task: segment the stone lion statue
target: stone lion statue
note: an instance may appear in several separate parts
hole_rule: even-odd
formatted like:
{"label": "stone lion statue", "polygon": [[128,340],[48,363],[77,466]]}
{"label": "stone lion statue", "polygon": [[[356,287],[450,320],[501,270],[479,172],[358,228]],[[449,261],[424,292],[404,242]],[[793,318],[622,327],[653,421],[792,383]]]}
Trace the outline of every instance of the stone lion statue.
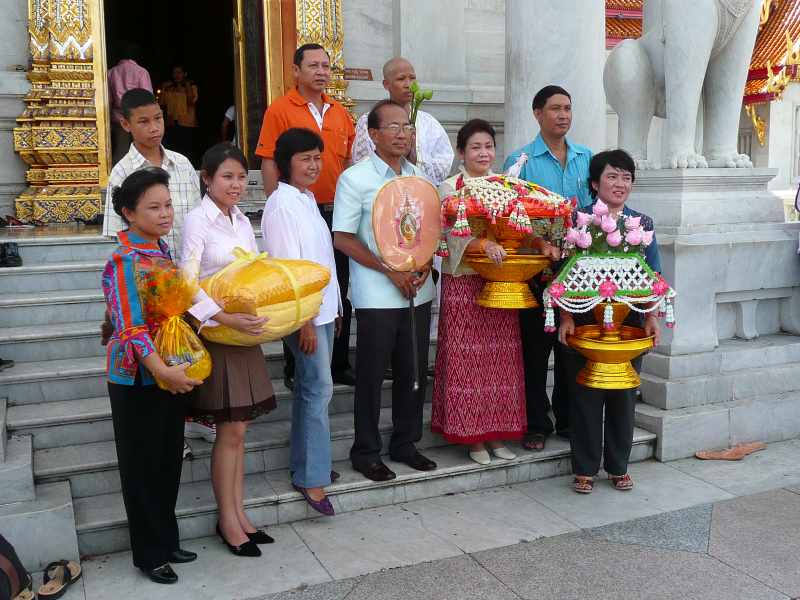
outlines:
{"label": "stone lion statue", "polygon": [[639,40],[624,40],[609,54],[604,73],[604,85],[608,101],[619,115],[619,146],[630,152],[640,168],[656,168],[647,158],[647,141],[652,117],[667,118],[665,156],[663,162],[664,168],[753,167],[749,157],[736,151],[743,92],[759,24],[759,9],[754,0],[644,0],[643,35]]}

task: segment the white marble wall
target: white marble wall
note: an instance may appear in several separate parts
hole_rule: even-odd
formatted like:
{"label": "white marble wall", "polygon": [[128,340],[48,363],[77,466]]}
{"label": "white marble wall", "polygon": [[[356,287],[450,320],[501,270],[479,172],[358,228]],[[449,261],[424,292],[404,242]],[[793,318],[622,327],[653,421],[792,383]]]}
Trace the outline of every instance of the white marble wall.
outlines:
{"label": "white marble wall", "polygon": [[25,109],[22,100],[29,88],[25,73],[28,62],[27,27],[27,0],[3,0],[3,18],[0,22],[0,216],[13,213],[13,199],[25,188],[25,165],[14,152],[12,131],[16,123],[16,118]]}
{"label": "white marble wall", "polygon": [[797,114],[800,106],[800,84],[792,83],[786,88],[782,100],[770,103],[769,107],[768,124],[768,167],[780,169],[778,175],[770,184],[770,189],[780,190],[796,186],[795,179],[800,173],[795,172],[799,153],[797,135],[800,124]]}

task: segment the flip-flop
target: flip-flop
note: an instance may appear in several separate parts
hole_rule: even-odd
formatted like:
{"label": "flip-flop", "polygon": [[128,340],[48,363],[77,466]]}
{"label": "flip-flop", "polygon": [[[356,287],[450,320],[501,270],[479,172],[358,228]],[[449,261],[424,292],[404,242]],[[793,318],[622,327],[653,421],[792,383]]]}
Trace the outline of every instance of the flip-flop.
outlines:
{"label": "flip-flop", "polygon": [[37,594],[38,598],[45,600],[53,600],[61,597],[74,582],[81,578],[82,574],[82,570],[79,564],[73,561],[62,560],[48,564],[44,571],[43,580],[43,584],[39,588]]}
{"label": "flip-flop", "polygon": [[546,440],[546,435],[539,433],[534,433],[532,434],[526,434],[526,435],[521,445],[525,450],[540,451],[545,448]]}
{"label": "flip-flop", "polygon": [[737,461],[741,460],[748,455],[767,448],[766,444],[759,442],[751,442],[749,443],[742,443],[730,448],[724,450],[714,451],[709,450],[696,452],[695,457],[702,460],[716,460]]}

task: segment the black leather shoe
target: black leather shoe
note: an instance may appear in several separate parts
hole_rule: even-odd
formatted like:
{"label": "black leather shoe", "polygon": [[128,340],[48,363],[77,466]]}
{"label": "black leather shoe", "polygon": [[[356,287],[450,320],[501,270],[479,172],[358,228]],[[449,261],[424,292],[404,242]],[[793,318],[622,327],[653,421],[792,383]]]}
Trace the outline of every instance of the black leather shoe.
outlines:
{"label": "black leather shoe", "polygon": [[416,470],[423,471],[431,471],[437,469],[437,464],[420,453],[417,452],[409,458],[401,459],[391,459],[404,464]]}
{"label": "black leather shoe", "polygon": [[275,540],[263,530],[258,530],[252,533],[245,532],[247,535],[250,541],[256,544],[272,544]]}
{"label": "black leather shoe", "polygon": [[384,374],[383,379],[388,381],[393,380],[393,369],[391,368],[387,368],[384,372]]}
{"label": "black leather shoe", "polygon": [[381,462],[366,465],[361,468],[354,465],[354,469],[362,474],[367,478],[374,481],[388,481],[396,478],[396,474],[392,471],[384,464]]}
{"label": "black leather shoe", "polygon": [[334,470],[331,470],[330,476],[331,480],[332,483],[336,481],[341,477],[340,473]]}
{"label": "black leather shoe", "polygon": [[243,557],[260,557],[262,554],[256,543],[250,540],[239,546],[234,546],[228,543],[224,537],[220,529],[219,524],[217,524],[216,531],[218,535],[225,545],[226,545],[230,552],[236,556]]}
{"label": "black leather shoe", "polygon": [[335,384],[345,385],[350,386],[354,386],[356,382],[355,377],[352,371],[348,369],[343,371],[335,372],[332,373],[332,379]]}
{"label": "black leather shoe", "polygon": [[284,384],[287,389],[291,391],[294,391],[294,376],[285,375],[284,378]]}
{"label": "black leather shoe", "polygon": [[154,569],[141,569],[153,582],[161,584],[173,584],[178,581],[178,577],[169,564],[166,564]]}
{"label": "black leather shoe", "polygon": [[181,563],[187,563],[192,562],[196,560],[198,555],[193,552],[185,550],[179,548],[171,553],[168,559],[170,563],[180,564]]}

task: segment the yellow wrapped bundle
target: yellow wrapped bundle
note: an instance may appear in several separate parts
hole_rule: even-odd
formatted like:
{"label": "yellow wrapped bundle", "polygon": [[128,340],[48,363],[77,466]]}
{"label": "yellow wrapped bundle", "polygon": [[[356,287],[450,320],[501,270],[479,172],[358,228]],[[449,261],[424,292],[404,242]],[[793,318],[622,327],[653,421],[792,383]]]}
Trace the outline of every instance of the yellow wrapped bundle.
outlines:
{"label": "yellow wrapped bundle", "polygon": [[236,247],[233,252],[236,260],[200,283],[201,287],[227,313],[244,313],[268,318],[261,336],[251,336],[222,325],[201,328],[201,334],[205,339],[217,343],[240,346],[252,346],[279,339],[296,331],[309,320],[317,315],[322,302],[323,291],[330,279],[330,270],[312,261],[270,258],[266,253],[255,254]]}
{"label": "yellow wrapped bundle", "polygon": [[[157,263],[153,269],[137,273],[139,290],[147,320],[157,324],[157,331],[153,341],[159,354],[164,362],[170,366],[187,363],[191,364],[185,372],[188,377],[202,381],[210,375],[212,366],[210,355],[194,331],[183,319],[183,315],[191,305],[198,286],[196,283],[184,277],[171,261],[157,259]],[[163,389],[167,389],[157,377],[155,382]]]}

